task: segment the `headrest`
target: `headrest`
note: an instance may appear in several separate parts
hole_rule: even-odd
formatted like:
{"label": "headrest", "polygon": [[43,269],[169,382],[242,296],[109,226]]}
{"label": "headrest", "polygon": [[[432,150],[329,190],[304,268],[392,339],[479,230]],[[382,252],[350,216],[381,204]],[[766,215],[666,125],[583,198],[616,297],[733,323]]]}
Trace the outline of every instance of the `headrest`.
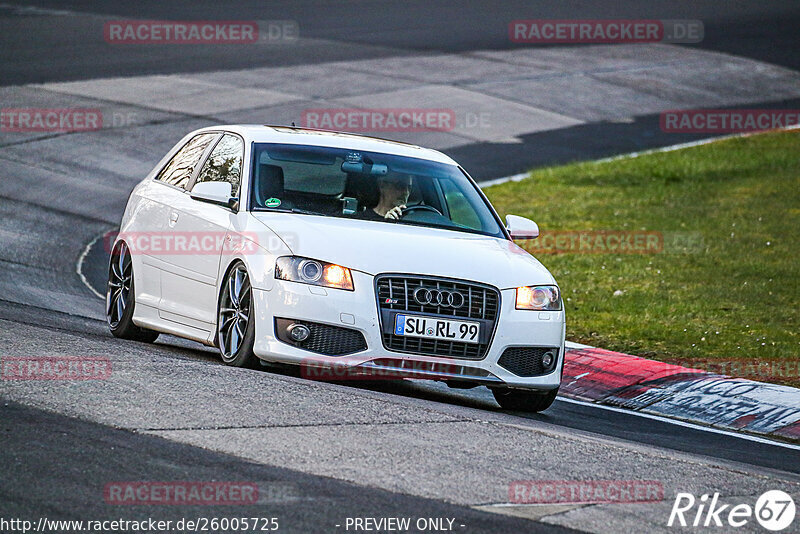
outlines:
{"label": "headrest", "polygon": [[360,208],[373,208],[378,204],[379,198],[379,193],[376,178],[369,175],[359,174],[348,174],[348,178],[345,190],[345,196],[355,197],[358,200]]}

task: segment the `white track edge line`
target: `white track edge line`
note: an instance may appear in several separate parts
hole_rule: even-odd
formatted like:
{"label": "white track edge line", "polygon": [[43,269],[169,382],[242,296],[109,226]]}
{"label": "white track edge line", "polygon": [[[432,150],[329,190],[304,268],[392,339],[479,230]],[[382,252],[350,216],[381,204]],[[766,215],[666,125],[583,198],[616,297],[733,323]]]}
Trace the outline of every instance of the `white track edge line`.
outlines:
{"label": "white track edge line", "polygon": [[555,400],[590,407],[599,408],[619,413],[637,416],[660,421],[694,429],[738,438],[760,443],[796,450],[800,450],[800,446],[751,435],[698,424],[671,418],[642,412],[635,410],[611,406],[589,402],[558,396]]}
{"label": "white track edge line", "polygon": [[98,235],[87,244],[80,255],[76,265],[76,272],[84,285],[96,296],[101,299],[105,299],[105,296],[101,294],[89,283],[82,270],[85,259],[93,245],[106,234],[104,233]]}

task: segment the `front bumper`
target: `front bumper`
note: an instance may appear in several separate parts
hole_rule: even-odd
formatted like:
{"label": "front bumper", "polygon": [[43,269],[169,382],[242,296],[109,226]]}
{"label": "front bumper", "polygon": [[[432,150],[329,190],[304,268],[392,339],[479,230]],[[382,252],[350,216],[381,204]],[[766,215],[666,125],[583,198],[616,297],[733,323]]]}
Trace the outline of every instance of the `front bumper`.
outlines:
{"label": "front bumper", "polygon": [[[330,289],[277,279],[271,290],[253,289],[256,321],[254,352],[261,360],[312,366],[358,367],[376,369],[407,367],[413,370],[412,377],[447,379],[491,385],[540,390],[552,390],[559,386],[564,357],[565,318],[563,311],[544,312],[515,309],[515,289],[502,290],[499,315],[492,342],[484,358],[479,360],[417,355],[392,351],[385,348],[382,341],[374,285],[374,277],[353,270],[354,291]],[[275,337],[275,317],[325,324],[357,330],[365,337],[367,349],[344,356],[325,356],[286,343]],[[499,365],[498,360],[507,347],[558,347],[558,361],[551,373],[530,377],[520,377]]]}

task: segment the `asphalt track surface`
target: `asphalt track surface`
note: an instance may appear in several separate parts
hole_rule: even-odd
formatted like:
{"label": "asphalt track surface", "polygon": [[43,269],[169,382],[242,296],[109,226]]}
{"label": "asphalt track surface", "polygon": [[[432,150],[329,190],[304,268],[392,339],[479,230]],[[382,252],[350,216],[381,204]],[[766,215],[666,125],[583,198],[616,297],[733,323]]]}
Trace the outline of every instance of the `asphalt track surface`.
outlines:
{"label": "asphalt track surface", "polygon": [[[0,464],[0,517],[99,519],[146,517],[233,516],[239,512],[223,507],[118,507],[103,503],[102,486],[113,480],[251,480],[284,496],[258,504],[258,515],[280,516],[282,532],[337,531],[344,517],[454,517],[465,532],[558,531],[568,528],[591,532],[664,530],[672,498],[677,491],[714,492],[751,501],[766,489],[781,489],[800,497],[800,450],[784,446],[560,400],[541,416],[502,412],[484,388],[462,391],[424,382],[340,385],[304,381],[287,370],[245,371],[225,368],[210,349],[164,335],[154,347],[111,339],[102,320],[102,303],[79,278],[75,269],[88,243],[95,243],[81,261],[90,286],[102,289],[106,257],[96,237],[117,224],[130,188],[183,132],[206,124],[207,116],[177,116],[142,109],[142,127],[123,134],[4,136],[0,141],[4,173],[0,191],[0,263],[0,355],[104,355],[114,360],[114,378],[106,384],[0,383]],[[646,10],[636,1],[578,11],[557,3],[343,2],[322,5],[299,2],[181,3],[141,2],[127,6],[95,2],[37,2],[34,7],[0,3],[0,82],[3,107],[34,107],[41,94],[20,85],[168,74],[200,75],[211,72],[373,60],[390,62],[433,53],[466,56],[478,51],[507,52],[506,22],[526,18],[677,18],[704,20],[706,37],[696,52],[722,53],[800,71],[797,3],[726,3],[723,14],[718,2],[665,2]],[[622,122],[595,120],[520,136],[522,143],[468,142],[446,150],[481,179],[494,178],[540,164],[610,155],[691,140],[699,136],[666,136],[657,131],[657,113]],[[303,39],[295,46],[248,49],[228,47],[155,47],[109,50],[100,38],[79,39],[106,19],[125,18],[297,20]],[[514,480],[584,480],[590,479],[661,479],[667,500],[660,503],[531,508],[506,506],[508,484]],[[768,100],[736,100],[738,107],[799,107],[788,91]],[[102,174],[101,183],[86,179]]]}
{"label": "asphalt track surface", "polygon": [[[418,498],[304,474],[279,467],[256,464],[201,449],[194,449],[187,455],[187,447],[156,437],[136,434],[29,408],[13,403],[3,403],[1,425],[5,480],[14,480],[13,485],[4,485],[2,493],[4,504],[3,517],[37,517],[42,515],[50,519],[79,516],[87,520],[119,517],[119,506],[103,501],[104,481],[139,480],[163,481],[174,480],[201,480],[254,481],[259,487],[259,502],[254,505],[226,505],[213,507],[170,505],[141,507],[123,517],[130,520],[156,519],[177,522],[182,518],[217,517],[241,517],[278,518],[279,531],[298,532],[342,531],[348,517],[371,517],[377,509],[385,517],[408,517],[411,510],[415,518],[453,518],[453,530],[467,532],[575,532],[570,529],[543,525],[533,526],[525,519],[492,514],[435,500]],[[75,465],[82,466],[79,471],[63,476]]]}

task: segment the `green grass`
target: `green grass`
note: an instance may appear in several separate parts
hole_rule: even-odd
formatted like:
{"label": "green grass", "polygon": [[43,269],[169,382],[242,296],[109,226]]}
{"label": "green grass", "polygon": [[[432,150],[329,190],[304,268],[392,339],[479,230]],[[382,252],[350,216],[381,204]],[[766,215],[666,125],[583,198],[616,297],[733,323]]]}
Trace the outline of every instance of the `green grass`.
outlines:
{"label": "green grass", "polygon": [[779,132],[731,139],[696,147],[611,161],[582,163],[534,170],[526,180],[486,188],[486,193],[501,215],[512,213],[536,220],[542,233],[557,230],[642,230],[663,232],[666,240],[663,252],[647,254],[536,254],[535,241],[521,242],[553,273],[562,289],[567,315],[567,339],[669,362],[688,364],[704,361],[779,361],[795,375],[774,381],[796,383],[800,336],[800,132]]}

